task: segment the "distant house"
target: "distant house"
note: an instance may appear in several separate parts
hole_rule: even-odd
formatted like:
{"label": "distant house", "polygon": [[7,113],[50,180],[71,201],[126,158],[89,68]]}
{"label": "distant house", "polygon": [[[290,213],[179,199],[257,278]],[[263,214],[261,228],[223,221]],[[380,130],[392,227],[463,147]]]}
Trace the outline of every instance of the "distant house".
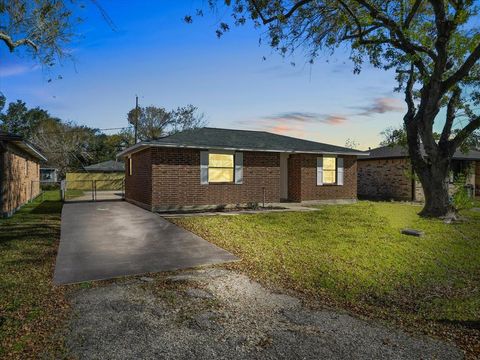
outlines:
{"label": "distant house", "polygon": [[45,183],[49,182],[53,183],[58,181],[58,169],[50,167],[41,167],[40,170],[40,181]]}
{"label": "distant house", "polygon": [[113,173],[117,172],[123,174],[125,170],[125,165],[123,161],[108,160],[103,162],[83,167],[85,171],[91,173]]}
{"label": "distant house", "polygon": [[29,143],[23,140],[21,136],[0,132],[0,216],[5,217],[10,216],[23,205],[40,194],[40,163],[48,160],[36,148]]}
{"label": "distant house", "polygon": [[251,131],[209,128],[201,128],[182,132],[150,142],[141,142],[121,152],[118,156],[124,159],[126,164],[125,193],[126,200],[152,211],[159,211],[223,206],[265,202],[272,203],[283,200],[296,202],[343,201],[355,201],[357,194],[357,156],[365,154],[363,152],[342,147],[259,131]]}
{"label": "distant house", "polygon": [[100,190],[119,190],[123,189],[123,185],[125,173],[125,163],[113,160],[109,160],[103,162],[83,167],[82,171],[70,172],[66,173],[66,184],[69,189],[76,190],[93,190],[93,188]]}
{"label": "distant house", "polygon": [[[369,155],[358,159],[358,197],[374,199],[388,199],[408,201],[423,201],[424,197],[423,190],[419,181],[414,178],[410,160],[407,148],[400,146],[386,146],[369,150]],[[454,179],[458,173],[468,170],[468,176],[466,180],[466,185],[469,185],[480,197],[480,151],[476,150],[471,150],[467,153],[463,153],[458,150],[454,155],[452,162],[452,175],[449,181],[453,191],[453,183]]]}

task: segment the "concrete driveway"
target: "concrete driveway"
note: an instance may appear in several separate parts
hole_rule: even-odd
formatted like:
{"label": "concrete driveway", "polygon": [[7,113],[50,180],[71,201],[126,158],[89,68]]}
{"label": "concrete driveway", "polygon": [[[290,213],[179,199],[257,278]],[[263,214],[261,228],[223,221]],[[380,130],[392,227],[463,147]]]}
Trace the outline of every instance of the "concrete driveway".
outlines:
{"label": "concrete driveway", "polygon": [[107,279],[122,276],[154,272],[175,270],[238,260],[235,256],[226,251],[148,211],[123,201],[113,201],[111,202],[99,202],[71,203],[65,204],[62,211],[61,238],[54,276],[54,284],[64,284],[95,280]]}

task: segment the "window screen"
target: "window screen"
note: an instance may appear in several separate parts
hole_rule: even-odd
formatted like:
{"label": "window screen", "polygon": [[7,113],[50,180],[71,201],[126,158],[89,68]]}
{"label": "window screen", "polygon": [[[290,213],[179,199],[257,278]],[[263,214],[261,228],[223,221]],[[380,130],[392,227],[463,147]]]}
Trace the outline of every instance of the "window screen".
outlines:
{"label": "window screen", "polygon": [[335,184],[336,182],[336,157],[324,156],[323,159],[323,183],[326,184]]}
{"label": "window screen", "polygon": [[230,182],[234,181],[234,154],[227,154],[209,153],[208,178],[209,183]]}

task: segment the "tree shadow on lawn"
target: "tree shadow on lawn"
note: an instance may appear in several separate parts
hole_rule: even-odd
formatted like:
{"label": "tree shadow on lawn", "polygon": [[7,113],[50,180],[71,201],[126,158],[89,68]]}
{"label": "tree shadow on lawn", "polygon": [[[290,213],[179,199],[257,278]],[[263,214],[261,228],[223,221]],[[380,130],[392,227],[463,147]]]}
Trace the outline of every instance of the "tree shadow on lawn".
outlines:
{"label": "tree shadow on lawn", "polygon": [[440,319],[436,321],[442,324],[459,326],[462,327],[474,330],[480,330],[480,321],[476,320],[454,320],[444,319]]}
{"label": "tree shadow on lawn", "polygon": [[37,206],[30,211],[28,212],[31,214],[39,215],[40,214],[58,214],[61,212],[62,204],[60,201],[57,201],[47,200],[42,202]]}
{"label": "tree shadow on lawn", "polygon": [[[0,248],[13,247],[7,244],[13,241],[21,242],[26,241],[34,242],[37,245],[41,243],[46,243],[51,244],[51,242],[55,237],[55,233],[59,231],[59,224],[41,224],[35,223],[33,224],[5,224],[0,232]],[[17,244],[12,246],[18,246]]]}

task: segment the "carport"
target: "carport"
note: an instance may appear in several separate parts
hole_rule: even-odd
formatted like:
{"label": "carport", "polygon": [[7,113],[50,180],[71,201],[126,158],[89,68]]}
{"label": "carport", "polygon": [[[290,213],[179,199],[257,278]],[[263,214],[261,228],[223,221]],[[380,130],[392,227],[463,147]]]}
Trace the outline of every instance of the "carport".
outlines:
{"label": "carport", "polygon": [[169,271],[238,260],[235,256],[192,233],[169,222],[158,215],[123,201],[114,201],[110,202],[88,202],[66,203],[62,209],[61,239],[55,267],[54,284],[64,284],[106,279],[123,276],[140,274],[152,272]]}

